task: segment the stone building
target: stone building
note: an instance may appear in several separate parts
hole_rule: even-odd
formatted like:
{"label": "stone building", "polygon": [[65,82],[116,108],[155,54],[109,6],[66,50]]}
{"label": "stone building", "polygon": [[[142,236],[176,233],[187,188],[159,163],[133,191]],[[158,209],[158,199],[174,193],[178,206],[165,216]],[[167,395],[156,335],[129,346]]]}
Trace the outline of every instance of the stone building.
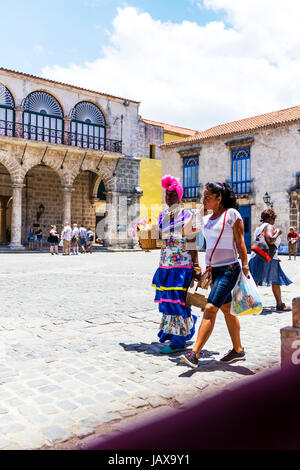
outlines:
{"label": "stone building", "polygon": [[89,226],[103,238],[105,245],[133,245],[126,228],[139,216],[139,202],[142,192],[139,186],[141,146],[139,139],[139,102],[81,88],[5,69],[0,68],[0,243],[10,242],[10,247],[21,248],[27,241],[29,227],[40,224],[46,240],[51,224],[55,224],[60,232],[65,221]]}
{"label": "stone building", "polygon": [[141,206],[140,205],[141,216],[150,217],[154,223],[162,209],[162,197],[164,193],[161,187],[162,167],[161,162],[162,154],[160,146],[164,143],[180,140],[194,135],[197,131],[172,125],[166,123],[150,120],[139,116],[139,147],[141,159],[140,168],[140,186],[143,191],[143,195],[140,200]]}
{"label": "stone building", "polygon": [[226,181],[230,183],[237,195],[241,214],[244,221],[246,246],[250,247],[255,228],[260,224],[260,214],[266,207],[266,203],[272,206],[278,215],[277,224],[282,230],[282,245],[287,246],[286,236],[290,225],[294,226],[296,230],[300,230],[300,106],[286,109],[219,125],[203,131],[181,141],[165,143],[161,146],[162,156],[162,174],[170,173],[180,178],[184,187],[184,202],[191,202],[198,201],[203,191],[204,186],[207,181]]}

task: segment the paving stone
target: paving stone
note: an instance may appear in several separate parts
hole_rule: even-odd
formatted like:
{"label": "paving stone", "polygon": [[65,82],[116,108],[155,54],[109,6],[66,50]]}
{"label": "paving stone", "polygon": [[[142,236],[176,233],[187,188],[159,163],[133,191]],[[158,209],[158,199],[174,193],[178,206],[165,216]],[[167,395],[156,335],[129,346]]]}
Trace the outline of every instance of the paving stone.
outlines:
{"label": "paving stone", "polygon": [[56,385],[47,385],[49,386],[44,386],[39,388],[39,392],[44,393],[50,393],[56,391],[61,390],[61,387],[60,387]]}
{"label": "paving stone", "polygon": [[30,416],[35,414],[36,412],[37,414],[37,409],[34,407],[27,405],[22,405],[24,406],[18,407],[18,411],[21,415],[26,416]]}
{"label": "paving stone", "polygon": [[86,419],[81,419],[80,422],[82,425],[89,427],[94,427],[99,425],[99,421],[93,418],[84,418]]}
{"label": "paving stone", "polygon": [[13,437],[17,445],[23,450],[33,450],[41,448],[44,445],[45,441],[43,434],[39,432],[33,431],[31,430],[29,434],[28,431],[15,432]]}
{"label": "paving stone", "polygon": [[71,417],[67,416],[62,416],[58,415],[60,416],[55,417],[55,422],[63,426],[70,426],[74,424],[75,424],[75,422]]}
{"label": "paving stone", "polygon": [[51,383],[47,380],[41,379],[37,380],[35,380],[27,382],[27,385],[30,387],[35,387],[33,388],[40,387],[45,385],[49,385]]}
{"label": "paving stone", "polygon": [[156,397],[155,398],[151,398],[149,401],[149,404],[154,408],[160,406],[165,405],[166,401]]}
{"label": "paving stone", "polygon": [[129,379],[137,383],[143,383],[145,379],[143,378],[145,377],[142,377],[134,375],[130,375]]}
{"label": "paving stone", "polygon": [[105,404],[115,400],[117,398],[111,394],[112,395],[105,393],[97,393],[94,398],[95,398],[96,401],[99,401]]}
{"label": "paving stone", "polygon": [[48,418],[43,415],[37,414],[30,416],[27,417],[27,420],[34,424],[38,426],[42,424],[49,422]]}
{"label": "paving stone", "polygon": [[124,410],[120,411],[120,414],[124,417],[129,417],[133,416],[137,414],[137,411],[134,409],[126,409],[128,410]]}
{"label": "paving stone", "polygon": [[56,425],[52,425],[52,426],[43,427],[42,426],[41,431],[45,436],[46,438],[52,440],[50,441],[62,440],[66,440],[70,438],[71,434],[60,427]]}
{"label": "paving stone", "polygon": [[159,393],[160,396],[167,399],[171,399],[175,397],[176,394],[177,393],[171,390],[165,389],[163,391],[162,389]]}
{"label": "paving stone", "polygon": [[128,398],[132,395],[128,393],[123,390],[115,390],[113,391],[112,392],[112,396],[117,398],[118,399],[123,400]]}
{"label": "paving stone", "polygon": [[2,450],[6,450],[10,448],[11,446],[16,445],[15,443],[11,441],[6,439],[1,439],[0,437],[0,449]]}
{"label": "paving stone", "polygon": [[92,405],[96,403],[96,401],[90,398],[82,396],[83,397],[80,397],[74,398],[75,401],[80,404],[84,406],[85,405]]}
{"label": "paving stone", "polygon": [[6,414],[0,415],[0,428],[3,425],[10,424],[8,423],[13,423],[15,419],[15,416],[12,415],[12,413],[10,413]]}
{"label": "paving stone", "polygon": [[98,384],[99,382],[99,380],[93,377],[88,375],[89,374],[79,373],[81,374],[76,374],[74,377],[79,381],[92,385],[94,384]]}
{"label": "paving stone", "polygon": [[77,408],[79,406],[69,401],[65,400],[66,401],[58,402],[56,404],[57,406],[65,410],[73,410]]}
{"label": "paving stone", "polygon": [[92,427],[80,427],[82,428],[75,429],[74,428],[72,432],[78,437],[81,438],[83,438],[92,434],[93,434],[94,430]]}
{"label": "paving stone", "polygon": [[105,423],[107,423],[121,418],[121,415],[117,413],[106,413],[108,414],[103,414],[101,417],[101,421]]}
{"label": "paving stone", "polygon": [[134,399],[132,399],[127,403],[131,406],[135,408],[139,408],[144,406],[148,403],[146,401],[138,398]]}
{"label": "paving stone", "polygon": [[19,431],[23,431],[25,428],[25,426],[21,424],[17,423],[11,423],[0,427],[0,431],[2,434],[6,434],[6,435],[15,433]]}
{"label": "paving stone", "polygon": [[41,406],[40,409],[41,412],[47,415],[53,415],[59,413],[59,410],[55,407],[51,405],[44,405],[46,406]]}
{"label": "paving stone", "polygon": [[53,402],[54,398],[51,396],[37,396],[39,397],[35,397],[34,400],[36,404],[48,404],[52,402]]}

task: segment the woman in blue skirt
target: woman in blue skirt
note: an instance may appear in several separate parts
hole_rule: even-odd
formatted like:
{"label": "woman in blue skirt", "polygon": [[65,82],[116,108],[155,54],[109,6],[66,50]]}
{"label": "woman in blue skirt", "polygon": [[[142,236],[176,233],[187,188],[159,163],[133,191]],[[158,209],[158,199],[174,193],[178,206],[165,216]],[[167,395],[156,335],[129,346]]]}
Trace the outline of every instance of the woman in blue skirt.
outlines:
{"label": "woman in blue skirt", "polygon": [[[281,286],[291,284],[292,282],[285,274],[282,269],[276,252],[273,258],[270,262],[263,261],[257,254],[253,253],[251,255],[249,263],[249,268],[253,278],[257,285],[262,286],[272,286],[272,290],[276,301],[276,309],[280,311],[290,311],[291,309],[282,302],[281,293]],[[273,228],[277,215],[270,207],[261,213],[261,220],[262,224],[257,228],[254,234],[254,240],[264,231],[266,240],[268,244],[274,244],[279,247],[280,241],[281,230]]]}
{"label": "woman in blue skirt", "polygon": [[158,335],[160,342],[170,341],[169,345],[161,348],[160,353],[165,354],[175,353],[184,349],[187,341],[193,337],[195,330],[196,316],[192,315],[191,308],[185,305],[185,296],[193,275],[194,266],[198,266],[198,251],[190,248],[187,243],[195,241],[189,239],[187,233],[192,233],[191,238],[196,237],[192,232],[193,213],[189,210],[184,210],[179,204],[183,194],[183,188],[177,178],[167,175],[162,180],[162,185],[166,192],[166,204],[170,207],[159,215],[158,222],[159,229],[166,246],[161,248],[160,264],[153,278],[152,284],[156,289],[155,301],[158,305],[162,316]]}

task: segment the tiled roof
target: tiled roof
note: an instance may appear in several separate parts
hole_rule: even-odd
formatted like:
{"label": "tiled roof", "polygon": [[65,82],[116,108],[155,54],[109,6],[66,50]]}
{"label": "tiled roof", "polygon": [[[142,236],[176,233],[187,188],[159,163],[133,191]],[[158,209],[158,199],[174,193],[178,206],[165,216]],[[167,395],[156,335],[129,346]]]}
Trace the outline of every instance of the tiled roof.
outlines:
{"label": "tiled roof", "polygon": [[181,135],[186,136],[191,136],[195,135],[198,131],[190,129],[172,125],[165,123],[145,119],[140,116],[140,119],[145,122],[149,124],[163,127],[165,132],[167,132]]}
{"label": "tiled roof", "polygon": [[300,106],[297,106],[289,108],[264,114],[239,120],[215,126],[209,129],[197,133],[193,136],[183,140],[171,142],[164,144],[161,147],[166,149],[171,147],[180,146],[186,143],[191,144],[218,137],[243,133],[255,130],[255,129],[264,128],[277,127],[284,124],[293,122],[300,121]]}
{"label": "tiled roof", "polygon": [[29,74],[8,69],[1,67],[0,68],[0,72],[2,71],[7,72],[25,77],[28,77],[34,79],[42,80],[42,81],[60,85],[67,87],[75,88],[76,90],[80,90],[86,92],[93,93],[93,94],[111,98],[115,99],[126,100],[136,104],[140,104],[140,102],[138,101],[116,96],[101,92],[88,89],[84,88],[74,85],[61,82]]}

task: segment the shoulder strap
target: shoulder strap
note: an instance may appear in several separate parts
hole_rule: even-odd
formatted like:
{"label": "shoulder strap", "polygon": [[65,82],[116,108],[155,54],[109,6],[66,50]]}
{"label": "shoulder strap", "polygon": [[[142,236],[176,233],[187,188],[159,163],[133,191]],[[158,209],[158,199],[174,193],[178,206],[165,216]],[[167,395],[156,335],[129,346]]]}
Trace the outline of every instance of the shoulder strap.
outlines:
{"label": "shoulder strap", "polygon": [[226,217],[227,213],[227,211],[226,209],[223,221],[223,224],[221,232],[215,245],[212,251],[211,255],[209,259],[209,263],[211,263],[212,258],[216,248],[219,242],[224,230]]}

